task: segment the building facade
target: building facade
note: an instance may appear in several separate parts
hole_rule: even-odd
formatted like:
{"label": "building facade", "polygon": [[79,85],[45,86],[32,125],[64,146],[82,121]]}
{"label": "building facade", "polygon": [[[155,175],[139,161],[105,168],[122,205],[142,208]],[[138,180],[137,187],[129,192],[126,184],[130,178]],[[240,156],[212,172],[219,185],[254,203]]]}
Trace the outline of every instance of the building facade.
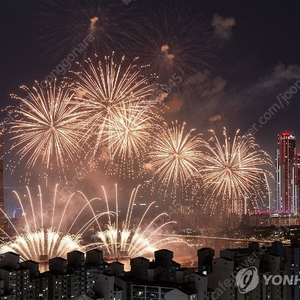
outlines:
{"label": "building facade", "polygon": [[291,131],[281,131],[278,136],[278,146],[276,152],[276,210],[281,213],[286,214],[299,214],[300,205],[299,204],[299,156],[296,151],[296,138]]}
{"label": "building facade", "polygon": [[[245,248],[232,248],[221,250],[219,258],[214,258],[215,253],[213,249],[203,248],[198,250],[198,272],[192,268],[180,268],[179,264],[173,261],[173,253],[165,248],[155,252],[153,261],[140,257],[131,259],[131,271],[125,273],[123,264],[117,261],[109,264],[110,268],[105,271],[103,264],[103,252],[98,250],[90,250],[85,254],[76,250],[67,254],[67,259],[57,257],[49,260],[49,271],[40,273],[38,263],[31,261],[19,262],[19,255],[11,252],[0,254],[0,300],[42,300],[68,299],[81,300],[204,300],[300,300],[300,241],[295,239],[289,246],[284,246],[280,241],[275,241],[269,246],[261,246],[256,242],[252,242]],[[257,275],[257,284],[245,291],[240,290],[241,281],[238,281],[238,272],[245,273],[250,268],[256,271],[255,275],[247,276],[242,280],[243,284]]]}

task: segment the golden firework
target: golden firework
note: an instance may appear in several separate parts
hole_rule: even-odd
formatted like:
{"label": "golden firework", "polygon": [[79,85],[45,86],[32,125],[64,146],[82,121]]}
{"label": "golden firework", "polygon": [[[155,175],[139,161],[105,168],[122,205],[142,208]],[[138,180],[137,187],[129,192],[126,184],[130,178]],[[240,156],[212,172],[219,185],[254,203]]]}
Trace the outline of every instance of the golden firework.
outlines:
{"label": "golden firework", "polygon": [[176,222],[172,221],[162,222],[164,217],[169,216],[165,213],[161,213],[151,219],[151,220],[145,228],[143,225],[144,219],[155,202],[152,202],[146,209],[138,223],[134,226],[131,220],[137,194],[140,186],[132,190],[131,197],[130,197],[125,220],[120,226],[119,221],[119,207],[117,189],[117,185],[115,185],[116,194],[115,199],[116,207],[115,220],[113,221],[110,213],[107,195],[104,188],[102,186],[107,206],[107,214],[109,217],[106,230],[97,232],[95,236],[99,241],[99,245],[107,252],[107,259],[112,260],[123,258],[127,259],[130,258],[144,255],[151,254],[162,246],[164,247],[168,244],[172,243],[183,242],[182,240],[172,237],[156,239],[155,236],[159,233],[161,229],[168,225]]}
{"label": "golden firework", "polygon": [[[222,198],[223,208],[229,212],[241,214],[243,204],[245,197],[251,197],[252,194],[257,194],[256,188],[266,178],[265,174],[273,176],[264,168],[273,165],[270,156],[264,151],[259,149],[259,147],[255,142],[254,136],[249,135],[241,136],[238,129],[232,141],[227,135],[226,128],[223,129],[224,143],[220,142],[214,131],[210,130],[212,136],[208,142],[204,144],[204,158],[201,171],[203,180],[205,187],[208,192],[210,200],[206,204],[206,208],[214,212],[218,203],[218,199]],[[258,205],[254,203],[254,208]]]}
{"label": "golden firework", "polygon": [[[1,209],[1,213],[3,213],[10,225],[15,230],[15,235],[11,236],[2,229],[0,229],[10,241],[0,245],[0,254],[9,251],[18,253],[23,261],[28,260],[32,260],[40,263],[43,270],[47,269],[49,259],[56,257],[61,257],[66,258],[68,252],[76,250],[82,251],[93,248],[92,244],[82,246],[82,236],[90,227],[94,223],[100,228],[98,218],[107,213],[96,214],[91,204],[93,202],[100,199],[96,198],[89,200],[81,193],[83,197],[83,205],[78,206],[78,210],[74,213],[77,217],[73,218],[71,223],[67,219],[67,210],[70,208],[74,195],[73,193],[67,200],[62,209],[59,207],[57,198],[58,190],[56,185],[53,201],[44,203],[42,193],[40,186],[38,188],[38,202],[34,199],[28,187],[26,187],[27,192],[27,196],[22,200],[18,193],[14,191],[22,210],[24,224],[14,225],[13,223]],[[91,217],[83,220],[83,213],[89,213]],[[29,207],[24,206],[29,204]],[[75,227],[80,228],[75,230]]]}
{"label": "golden firework", "polygon": [[59,170],[65,170],[67,160],[73,162],[81,150],[79,144],[82,133],[79,126],[84,113],[78,106],[72,102],[74,94],[66,84],[57,85],[55,80],[54,84],[48,83],[45,91],[39,86],[30,89],[24,86],[20,87],[27,92],[27,97],[24,98],[13,95],[14,98],[19,99],[21,103],[16,110],[16,116],[12,122],[10,133],[14,135],[10,138],[14,142],[10,150],[16,149],[17,154],[21,160],[26,160],[25,167],[32,168],[39,162],[43,164],[47,170],[56,165]]}
{"label": "golden firework", "polygon": [[155,179],[165,185],[172,185],[173,187],[184,186],[187,182],[189,180],[195,177],[198,173],[199,167],[202,161],[202,155],[200,149],[202,142],[202,140],[199,134],[193,134],[194,130],[186,131],[185,129],[186,123],[179,125],[176,120],[170,128],[165,124],[154,138],[150,152],[151,166]]}
{"label": "golden firework", "polygon": [[120,115],[124,110],[124,105],[133,104],[142,104],[147,105],[147,99],[152,93],[152,89],[148,84],[147,79],[139,73],[142,70],[133,63],[126,68],[123,67],[124,56],[118,65],[114,60],[114,55],[105,58],[104,62],[98,59],[98,61],[95,65],[90,58],[86,60],[86,67],[82,66],[82,71],[76,73],[75,85],[76,97],[83,105],[83,109],[86,113],[86,118],[84,123],[86,131],[85,134],[86,141],[91,142],[93,155],[101,153],[107,142],[110,143],[111,136],[110,129],[115,117]]}

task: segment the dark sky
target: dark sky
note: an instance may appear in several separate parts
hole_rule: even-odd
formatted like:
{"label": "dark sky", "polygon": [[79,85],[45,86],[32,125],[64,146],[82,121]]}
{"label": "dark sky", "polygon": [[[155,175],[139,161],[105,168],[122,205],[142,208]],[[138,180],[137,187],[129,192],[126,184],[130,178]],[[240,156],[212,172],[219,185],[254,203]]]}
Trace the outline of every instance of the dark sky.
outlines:
{"label": "dark sky", "polygon": [[[262,124],[259,120],[275,103],[279,103],[277,96],[290,90],[300,76],[300,42],[299,38],[300,22],[298,1],[248,1],[244,0],[230,1],[218,1],[205,0],[201,1],[174,1],[185,7],[192,5],[198,8],[190,17],[191,21],[198,18],[197,12],[201,11],[214,37],[210,51],[214,55],[209,55],[210,65],[209,85],[205,87],[205,91],[193,91],[185,108],[175,114],[174,118],[184,117],[190,124],[205,134],[210,127],[219,131],[225,125],[231,134],[238,128],[245,133],[254,123],[257,129],[255,136],[258,143],[273,157],[276,145],[276,136],[280,130],[291,129],[300,138],[299,118],[300,100],[300,90],[294,88],[292,98],[276,111],[268,121]],[[77,29],[80,34],[80,12],[73,17],[71,25],[64,26],[60,9],[60,19],[56,19],[55,14],[47,8],[47,1],[21,0],[1,0],[1,69],[2,73],[0,90],[1,108],[13,103],[8,94],[19,92],[18,85],[25,84],[30,86],[35,79],[42,80],[60,61],[68,50],[65,43],[60,44],[64,35],[71,36]],[[122,10],[123,14],[137,6],[144,5],[144,10],[140,13],[147,17],[147,6],[155,6],[155,1],[136,0],[126,5],[120,0],[114,0],[118,11]],[[160,0],[156,2],[167,7],[171,1]],[[213,122],[208,119],[216,114],[222,118]],[[211,26],[214,18],[219,20],[219,27]],[[65,30],[59,31],[60,23]],[[72,20],[66,16],[66,23]],[[75,9],[75,5],[73,0],[72,8]],[[70,29],[70,35],[65,31]],[[53,4],[57,2],[48,0]]]}

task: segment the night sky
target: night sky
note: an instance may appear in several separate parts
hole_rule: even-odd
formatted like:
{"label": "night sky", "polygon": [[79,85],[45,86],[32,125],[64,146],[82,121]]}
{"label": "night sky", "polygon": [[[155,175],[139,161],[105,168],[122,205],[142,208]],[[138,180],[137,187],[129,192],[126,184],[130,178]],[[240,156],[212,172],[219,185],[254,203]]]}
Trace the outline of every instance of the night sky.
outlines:
{"label": "night sky", "polygon": [[[199,18],[198,12],[202,12],[201,18],[209,32],[210,45],[205,51],[204,59],[209,62],[207,83],[202,88],[200,83],[180,99],[185,102],[179,111],[174,112],[169,119],[185,119],[190,127],[196,127],[198,131],[206,135],[208,129],[213,128],[221,134],[222,127],[226,126],[231,136],[239,127],[242,134],[255,124],[257,129],[255,135],[257,143],[273,157],[275,152],[277,135],[280,130],[292,130],[300,140],[299,117],[300,86],[293,90],[294,94],[271,118],[262,124],[259,120],[278,100],[277,96],[290,90],[300,76],[300,48],[299,33],[300,25],[299,10],[296,1],[213,1],[209,0],[197,1],[156,1],[134,0],[127,5],[120,0],[114,0],[116,7],[116,13],[122,11],[123,17],[127,12],[137,14],[141,20],[147,20],[149,7],[168,8],[171,2],[176,2],[183,13],[187,10],[192,24]],[[60,43],[65,35],[69,37],[89,24],[85,24],[79,19],[80,10],[73,20],[74,24],[64,26],[61,16],[56,20],[54,12],[47,9],[57,1],[9,0],[1,0],[1,80],[0,95],[2,108],[17,103],[9,98],[9,93],[19,93],[19,86],[23,84],[31,86],[35,80],[43,80],[70,50],[67,43]],[[64,1],[75,10],[77,6],[71,1]],[[200,47],[199,40],[190,42]],[[89,1],[79,2],[82,8]],[[60,25],[64,27],[63,31],[57,30]],[[191,15],[190,5],[195,8]],[[115,17],[112,9],[110,17]],[[189,74],[184,80],[190,80]],[[222,116],[217,118],[210,118],[218,115]],[[71,22],[68,17],[65,22]],[[70,28],[70,33],[65,32]]]}

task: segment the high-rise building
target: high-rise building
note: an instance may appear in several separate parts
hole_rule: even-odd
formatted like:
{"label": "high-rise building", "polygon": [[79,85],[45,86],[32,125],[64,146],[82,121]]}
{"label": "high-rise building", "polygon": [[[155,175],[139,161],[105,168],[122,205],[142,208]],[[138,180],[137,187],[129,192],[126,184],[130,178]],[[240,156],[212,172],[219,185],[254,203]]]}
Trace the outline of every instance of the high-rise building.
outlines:
{"label": "high-rise building", "polygon": [[3,213],[4,211],[4,188],[3,169],[3,131],[1,128],[0,133],[0,209],[2,210],[0,213],[0,227],[3,231],[4,229],[4,223],[5,217]]}
{"label": "high-rise building", "polygon": [[299,214],[299,184],[298,163],[299,157],[296,151],[296,138],[291,131],[281,131],[278,136],[278,145],[276,153],[276,206],[277,204],[276,210],[281,213],[288,214]]}
{"label": "high-rise building", "polygon": [[300,153],[297,153],[296,160],[296,185],[298,189],[297,188],[298,202],[298,214],[300,214]]}

